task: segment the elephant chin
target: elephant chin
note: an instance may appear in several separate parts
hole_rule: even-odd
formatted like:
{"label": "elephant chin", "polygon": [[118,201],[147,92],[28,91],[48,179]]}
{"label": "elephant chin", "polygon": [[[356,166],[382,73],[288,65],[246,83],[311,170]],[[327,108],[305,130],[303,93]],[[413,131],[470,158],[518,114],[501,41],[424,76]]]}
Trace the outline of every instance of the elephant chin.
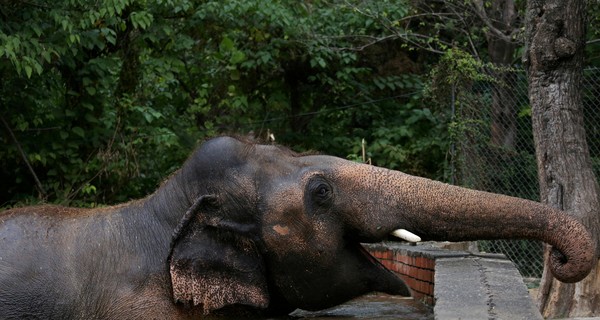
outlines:
{"label": "elephant chin", "polygon": [[[276,297],[279,292],[286,305],[306,310],[313,311],[321,310],[338,305],[365,294],[372,292],[380,292],[394,295],[411,296],[410,289],[396,274],[386,268],[375,258],[368,253],[364,247],[357,242],[346,243],[345,249],[338,254],[334,265],[330,265],[318,272],[319,277],[315,278],[313,272],[296,277],[303,272],[303,268],[292,274],[282,274],[279,281],[275,280],[279,288],[271,293],[271,298]],[[285,284],[283,288],[288,290],[281,290],[281,283]],[[289,290],[290,286],[295,290]],[[271,303],[278,303],[277,301]]]}
{"label": "elephant chin", "polygon": [[365,274],[370,284],[370,291],[382,292],[393,295],[398,295],[407,297],[411,296],[410,290],[403,280],[402,280],[394,273],[381,264],[377,259],[370,255],[362,245],[358,244],[357,249],[364,257],[369,266],[369,270],[365,272]]}

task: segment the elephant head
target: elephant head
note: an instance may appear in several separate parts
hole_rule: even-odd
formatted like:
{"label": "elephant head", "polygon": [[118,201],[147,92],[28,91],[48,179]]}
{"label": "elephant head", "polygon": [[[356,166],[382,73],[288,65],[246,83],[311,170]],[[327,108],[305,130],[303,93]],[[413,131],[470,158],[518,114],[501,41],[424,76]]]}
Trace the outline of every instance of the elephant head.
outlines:
{"label": "elephant head", "polygon": [[381,241],[393,233],[405,233],[416,239],[457,241],[483,239],[515,238],[538,239],[553,245],[551,270],[560,281],[577,282],[587,275],[595,261],[595,245],[590,234],[580,222],[565,213],[536,202],[458,187],[386,169],[323,155],[298,154],[279,146],[255,144],[228,137],[221,137],[207,141],[191,157],[178,175],[179,184],[192,205],[180,223],[176,231],[169,260],[175,298],[181,302],[203,306],[206,312],[233,305],[245,305],[278,312],[288,312],[296,308],[312,310],[329,307],[370,291],[379,291],[394,294],[411,295],[406,285],[369,255],[359,244]]}

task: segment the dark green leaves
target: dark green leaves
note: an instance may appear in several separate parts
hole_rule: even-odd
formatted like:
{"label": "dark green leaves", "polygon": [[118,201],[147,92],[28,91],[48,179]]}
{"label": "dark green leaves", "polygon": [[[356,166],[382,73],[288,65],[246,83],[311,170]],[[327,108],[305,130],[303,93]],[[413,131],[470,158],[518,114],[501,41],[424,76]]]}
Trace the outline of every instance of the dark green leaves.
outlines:
{"label": "dark green leaves", "polygon": [[[411,9],[404,1],[261,1],[115,0],[92,2],[81,0],[54,2],[41,0],[0,6],[0,69],[3,79],[0,89],[0,115],[6,117],[47,191],[47,201],[68,203],[113,203],[143,196],[180,165],[196,144],[207,136],[223,133],[254,134],[262,139],[272,133],[279,142],[300,149],[313,149],[344,157],[358,150],[362,137],[368,141],[368,151],[376,164],[421,172],[438,170],[418,161],[424,156],[436,161],[440,159],[444,118],[435,116],[415,100],[423,86],[421,77],[404,67],[412,62],[401,42],[394,41]],[[33,198],[30,177],[20,159],[14,143],[0,134],[4,148],[0,153],[0,167],[11,168],[0,173],[0,179],[11,186],[1,192],[0,205]]]}

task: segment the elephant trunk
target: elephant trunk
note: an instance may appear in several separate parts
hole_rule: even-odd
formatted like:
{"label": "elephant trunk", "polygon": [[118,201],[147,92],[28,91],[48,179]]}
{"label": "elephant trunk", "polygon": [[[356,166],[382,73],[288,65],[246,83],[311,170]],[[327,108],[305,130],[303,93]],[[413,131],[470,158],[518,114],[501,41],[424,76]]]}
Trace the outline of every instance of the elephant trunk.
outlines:
{"label": "elephant trunk", "polygon": [[423,220],[406,218],[411,223],[407,228],[423,238],[433,240],[464,241],[482,239],[498,239],[513,238],[542,240],[553,247],[550,264],[551,270],[557,279],[563,282],[576,282],[581,280],[589,273],[595,262],[595,245],[589,232],[577,219],[564,212],[538,202],[502,195],[468,189],[416,177],[407,177],[416,197],[406,201],[409,205],[405,214],[413,216],[422,211],[428,218]]}
{"label": "elephant trunk", "polygon": [[[446,241],[465,241],[483,239],[538,239],[553,246],[550,268],[555,277],[562,282],[576,282],[581,280],[589,273],[595,262],[595,245],[589,232],[577,219],[562,211],[554,209],[538,202],[502,195],[468,189],[385,169],[362,167],[358,171],[366,170],[376,181],[372,184],[378,186],[378,190],[374,191],[379,197],[375,202],[372,198],[359,200],[368,203],[373,203],[372,214],[367,216],[368,221],[356,221],[359,232],[368,239],[371,235],[380,240],[396,229],[406,229],[425,240]],[[372,226],[365,229],[366,222]]]}

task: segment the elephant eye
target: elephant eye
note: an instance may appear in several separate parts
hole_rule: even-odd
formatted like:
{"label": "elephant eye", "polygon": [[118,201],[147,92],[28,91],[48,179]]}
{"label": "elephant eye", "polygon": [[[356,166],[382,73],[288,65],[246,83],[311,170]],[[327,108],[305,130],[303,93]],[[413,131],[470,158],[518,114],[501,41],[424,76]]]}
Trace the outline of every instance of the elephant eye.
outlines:
{"label": "elephant eye", "polygon": [[330,189],[328,185],[324,184],[320,184],[317,188],[316,195],[320,197],[327,197],[331,190]]}
{"label": "elephant eye", "polygon": [[314,181],[309,184],[309,190],[312,195],[312,199],[316,202],[322,205],[327,203],[331,200],[333,196],[332,187],[326,182],[321,179],[317,179],[319,180]]}

